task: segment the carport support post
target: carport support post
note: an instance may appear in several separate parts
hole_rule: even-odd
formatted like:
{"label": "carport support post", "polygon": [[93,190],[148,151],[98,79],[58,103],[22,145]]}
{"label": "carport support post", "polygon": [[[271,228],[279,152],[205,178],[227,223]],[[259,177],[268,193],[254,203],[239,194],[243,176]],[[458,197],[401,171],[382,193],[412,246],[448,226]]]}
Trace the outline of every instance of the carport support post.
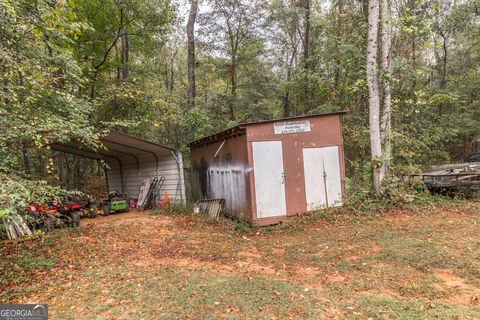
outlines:
{"label": "carport support post", "polygon": [[120,177],[121,188],[122,190],[122,194],[124,194],[124,189],[123,172],[123,168],[121,160],[119,158],[115,158],[117,159],[119,163]]}

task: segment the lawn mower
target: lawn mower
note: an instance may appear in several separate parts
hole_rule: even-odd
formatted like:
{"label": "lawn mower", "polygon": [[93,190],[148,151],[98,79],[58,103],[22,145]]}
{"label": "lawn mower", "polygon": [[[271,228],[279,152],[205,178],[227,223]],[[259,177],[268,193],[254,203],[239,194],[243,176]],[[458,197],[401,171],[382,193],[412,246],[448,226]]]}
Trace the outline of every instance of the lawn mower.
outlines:
{"label": "lawn mower", "polygon": [[107,195],[107,199],[100,204],[100,211],[102,215],[108,215],[112,213],[116,213],[127,212],[129,211],[129,206],[128,202],[125,197],[121,195],[117,192],[116,191],[112,191]]}
{"label": "lawn mower", "polygon": [[68,202],[62,203],[58,202],[59,206],[60,219],[64,224],[66,226],[75,228],[79,226],[80,222],[80,210],[81,208],[79,204],[75,202],[71,201],[66,201]]}
{"label": "lawn mower", "polygon": [[73,202],[77,203],[80,207],[79,211],[80,213],[81,218],[87,217],[88,218],[96,218],[99,211],[97,206],[93,197],[86,195],[82,195],[84,196],[77,196],[72,199]]}
{"label": "lawn mower", "polygon": [[31,226],[35,229],[40,229],[46,231],[51,231],[55,228],[70,227],[78,227],[80,223],[80,205],[74,202],[63,203],[54,200],[48,203],[41,203],[43,204],[35,203],[31,204],[26,208],[27,214],[31,219]]}

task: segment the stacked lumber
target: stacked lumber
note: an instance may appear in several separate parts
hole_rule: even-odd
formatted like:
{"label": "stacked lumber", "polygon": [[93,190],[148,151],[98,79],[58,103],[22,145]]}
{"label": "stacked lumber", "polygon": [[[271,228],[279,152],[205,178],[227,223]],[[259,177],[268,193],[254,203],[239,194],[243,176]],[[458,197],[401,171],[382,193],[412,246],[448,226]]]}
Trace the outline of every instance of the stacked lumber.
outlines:
{"label": "stacked lumber", "polygon": [[2,221],[5,227],[6,232],[9,239],[12,240],[24,237],[30,236],[33,234],[32,233],[30,229],[21,216],[17,215],[12,215],[14,216],[10,216],[2,218]]}

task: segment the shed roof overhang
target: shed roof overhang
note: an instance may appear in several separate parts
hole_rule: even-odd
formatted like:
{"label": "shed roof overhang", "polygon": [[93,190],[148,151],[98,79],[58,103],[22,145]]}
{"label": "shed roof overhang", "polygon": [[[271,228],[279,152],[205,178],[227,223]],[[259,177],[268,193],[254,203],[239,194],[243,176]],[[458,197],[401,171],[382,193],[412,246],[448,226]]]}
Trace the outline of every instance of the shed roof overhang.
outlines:
{"label": "shed roof overhang", "polygon": [[228,129],[206,137],[200,139],[192,142],[187,145],[192,149],[195,149],[202,146],[208,145],[229,139],[246,134],[246,129],[243,125],[239,125]]}

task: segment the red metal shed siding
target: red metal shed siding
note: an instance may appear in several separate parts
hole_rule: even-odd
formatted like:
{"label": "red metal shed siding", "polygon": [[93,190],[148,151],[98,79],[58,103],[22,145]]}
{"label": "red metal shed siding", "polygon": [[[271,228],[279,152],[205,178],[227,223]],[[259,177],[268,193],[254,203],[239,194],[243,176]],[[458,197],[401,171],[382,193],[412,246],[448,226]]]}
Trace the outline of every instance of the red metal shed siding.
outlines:
{"label": "red metal shed siding", "polygon": [[[194,163],[199,164],[203,159],[206,163],[210,171],[213,168],[219,169],[214,164],[215,152],[219,151],[217,156],[221,162],[222,161],[231,156],[231,163],[235,168],[237,170],[242,170],[245,178],[244,190],[243,191],[244,197],[240,194],[238,194],[243,192],[232,192],[232,195],[237,203],[232,207],[228,208],[228,198],[227,201],[227,208],[234,214],[243,219],[251,220],[251,203],[248,179],[248,172],[251,170],[248,164],[247,147],[247,139],[245,134],[234,138],[226,139],[224,145],[220,148],[222,141],[193,149],[191,153],[192,169],[192,189],[199,188],[198,184],[202,181],[196,181]],[[194,191],[194,200],[201,200],[201,197],[195,195]],[[211,197],[211,194],[207,195]]]}
{"label": "red metal shed siding", "polygon": [[[318,147],[339,146],[339,152],[341,180],[343,194],[345,187],[345,169],[343,154],[343,145],[341,120],[339,114],[307,117],[301,119],[310,121],[311,131],[298,133],[274,134],[274,124],[277,122],[283,122],[286,120],[281,120],[274,122],[251,124],[247,126],[248,161],[253,168],[253,161],[252,142],[259,141],[282,141],[283,153],[284,170],[286,174],[285,181],[285,185],[287,216],[292,216],[298,213],[307,211],[303,162],[303,148],[312,147]],[[250,192],[252,212],[252,220],[260,224],[267,224],[274,223],[282,219],[278,218],[256,219],[256,204],[253,171],[250,171]]]}

